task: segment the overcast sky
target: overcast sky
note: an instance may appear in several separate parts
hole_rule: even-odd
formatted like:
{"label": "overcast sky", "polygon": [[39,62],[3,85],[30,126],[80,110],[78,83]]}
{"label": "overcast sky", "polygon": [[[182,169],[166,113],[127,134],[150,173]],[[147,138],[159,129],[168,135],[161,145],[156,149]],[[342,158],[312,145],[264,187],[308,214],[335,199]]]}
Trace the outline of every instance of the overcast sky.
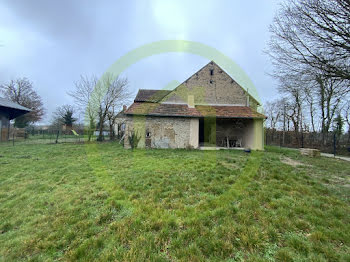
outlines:
{"label": "overcast sky", "polygon": [[[0,2],[0,84],[19,77],[26,77],[32,81],[35,89],[42,98],[47,112],[43,122],[49,122],[52,112],[57,106],[74,103],[66,92],[74,89],[74,83],[82,75],[100,75],[119,58],[135,48],[154,41],[179,39],[199,42],[213,47],[228,56],[241,66],[254,83],[263,102],[276,95],[276,82],[267,74],[272,68],[267,56],[263,53],[269,38],[268,28],[278,7],[279,0],[245,0],[209,1],[202,0],[194,1],[141,0],[129,1],[92,1],[84,0],[78,1],[66,0],[62,1],[32,0],[6,0]],[[161,89],[173,80],[181,82],[198,70],[209,61],[196,55],[179,53],[167,53],[146,58],[128,68],[123,74],[129,79],[130,88],[135,94],[138,89]]]}

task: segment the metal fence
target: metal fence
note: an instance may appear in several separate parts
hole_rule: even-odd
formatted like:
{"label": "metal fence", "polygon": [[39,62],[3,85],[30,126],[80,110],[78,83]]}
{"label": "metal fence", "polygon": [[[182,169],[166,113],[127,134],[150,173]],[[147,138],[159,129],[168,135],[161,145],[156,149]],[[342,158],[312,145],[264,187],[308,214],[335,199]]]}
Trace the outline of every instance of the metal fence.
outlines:
{"label": "metal fence", "polygon": [[294,131],[288,131],[284,132],[278,130],[266,129],[265,136],[265,142],[267,145],[271,145],[287,147],[296,148],[314,148],[326,153],[334,153],[342,155],[350,155],[350,138],[348,134],[343,134],[339,137],[330,132],[326,137],[323,137],[322,133],[316,132],[305,132],[296,134]]}
{"label": "metal fence", "polygon": [[[11,127],[7,132],[7,138],[0,142],[0,146],[13,146],[27,144],[45,144],[68,143],[81,143],[89,141],[89,135],[87,131],[83,129],[75,129],[66,131],[62,130],[48,129],[23,129],[15,128]],[[97,141],[99,131],[94,131],[90,138],[90,141]],[[109,131],[103,131],[103,140],[107,141],[110,140]]]}

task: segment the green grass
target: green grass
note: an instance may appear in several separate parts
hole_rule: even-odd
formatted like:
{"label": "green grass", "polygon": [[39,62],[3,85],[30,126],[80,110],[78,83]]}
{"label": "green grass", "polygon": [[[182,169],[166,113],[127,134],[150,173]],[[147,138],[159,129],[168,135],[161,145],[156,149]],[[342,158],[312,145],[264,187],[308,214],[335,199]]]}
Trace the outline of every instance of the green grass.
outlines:
{"label": "green grass", "polygon": [[[73,144],[0,146],[0,261],[15,261],[19,260],[42,261],[60,260],[67,261],[277,261],[350,261],[350,163],[328,158],[309,158],[300,156],[297,151],[268,147],[266,151],[249,154],[239,151],[153,150],[125,150],[115,143]],[[292,166],[280,161],[286,159],[297,161],[303,165]]]}

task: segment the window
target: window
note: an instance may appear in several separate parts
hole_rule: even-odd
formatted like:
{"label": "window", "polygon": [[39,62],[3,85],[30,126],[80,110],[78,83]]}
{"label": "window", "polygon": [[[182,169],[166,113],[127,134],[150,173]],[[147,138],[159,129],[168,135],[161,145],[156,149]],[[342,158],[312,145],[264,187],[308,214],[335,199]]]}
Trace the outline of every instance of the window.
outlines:
{"label": "window", "polygon": [[151,135],[151,133],[147,131],[146,133],[146,137],[149,138]]}
{"label": "window", "polygon": [[210,75],[213,75],[214,73],[214,69],[210,69]]}
{"label": "window", "polygon": [[214,83],[213,82],[213,80],[210,80],[210,84]]}

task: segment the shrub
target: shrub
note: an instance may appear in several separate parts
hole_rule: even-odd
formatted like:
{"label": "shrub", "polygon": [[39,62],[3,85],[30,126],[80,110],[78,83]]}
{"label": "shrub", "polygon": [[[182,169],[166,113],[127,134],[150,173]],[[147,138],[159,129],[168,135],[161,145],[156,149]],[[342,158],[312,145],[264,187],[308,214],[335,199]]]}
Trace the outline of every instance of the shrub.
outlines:
{"label": "shrub", "polygon": [[137,146],[140,140],[140,136],[138,136],[138,134],[133,131],[128,135],[128,137],[129,143],[132,149],[137,148]]}

